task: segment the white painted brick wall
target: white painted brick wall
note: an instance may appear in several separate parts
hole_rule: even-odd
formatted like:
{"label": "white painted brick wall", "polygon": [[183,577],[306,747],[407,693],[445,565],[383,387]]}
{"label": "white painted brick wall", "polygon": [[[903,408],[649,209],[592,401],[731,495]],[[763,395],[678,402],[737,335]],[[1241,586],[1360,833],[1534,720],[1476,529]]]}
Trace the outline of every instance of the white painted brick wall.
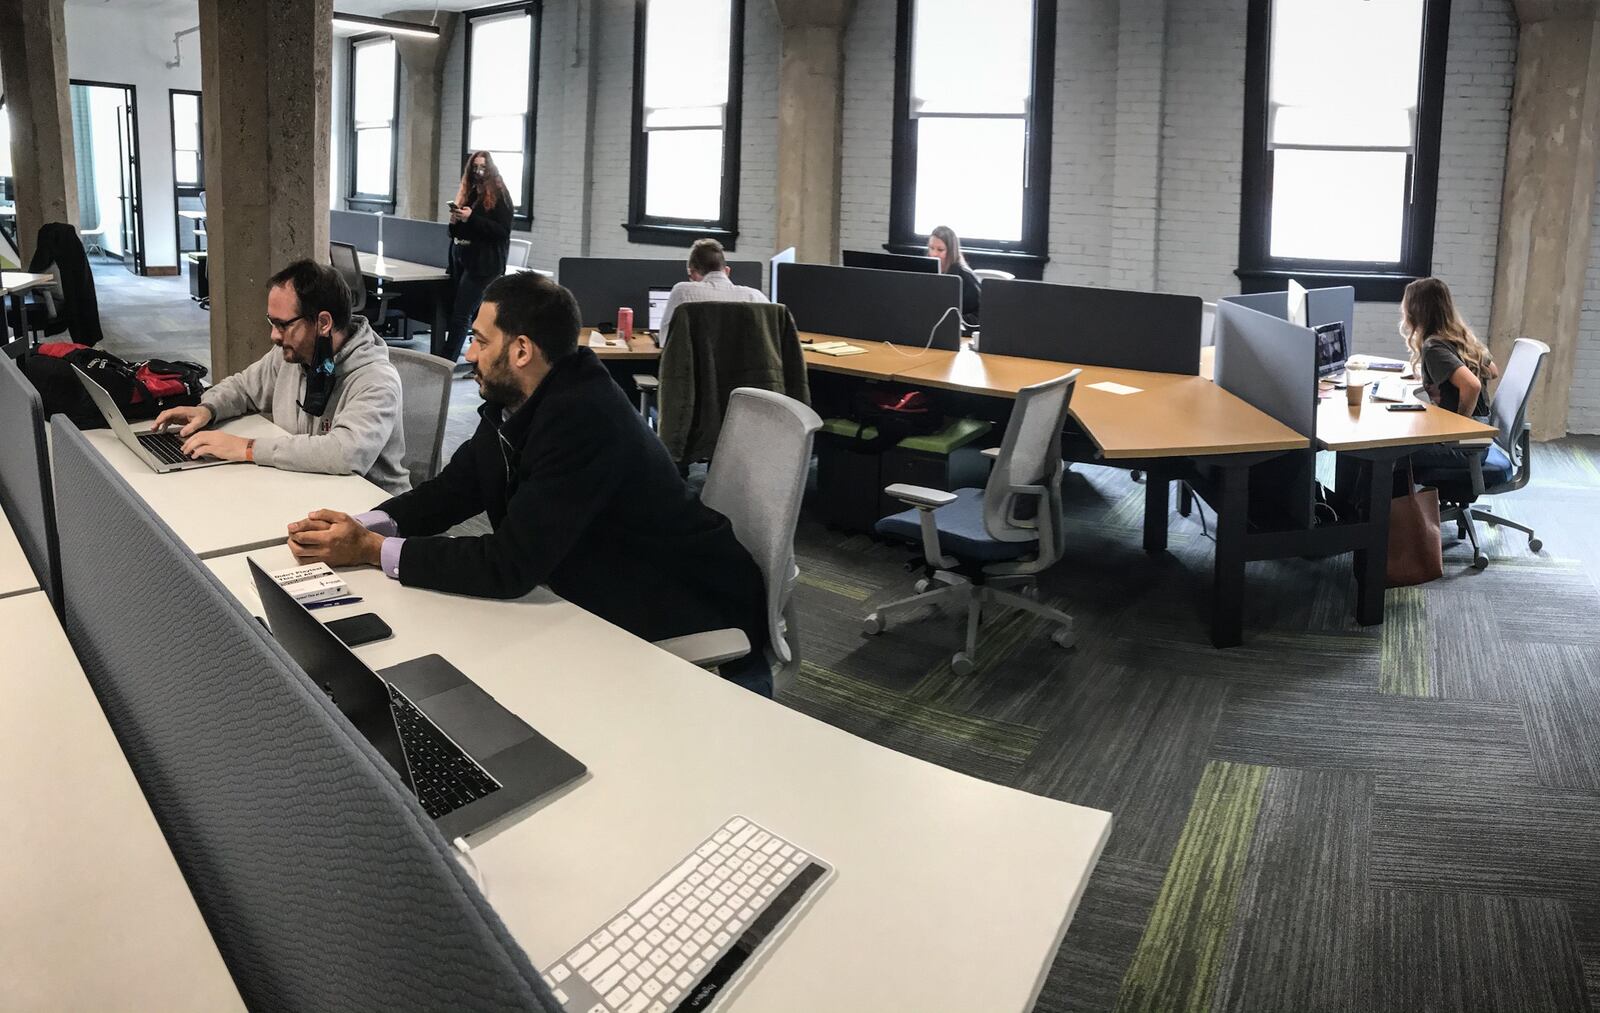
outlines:
{"label": "white painted brick wall", "polygon": [[1047,281],[1073,284],[1108,285],[1112,239],[1114,161],[1105,155],[1115,147],[1117,127],[1117,44],[1119,27],[1116,2],[1065,0],[1058,5],[1052,135],[1052,166]]}
{"label": "white painted brick wall", "polygon": [[[1600,433],[1600,241],[1591,250],[1579,327],[1579,334],[1571,380],[1567,424],[1568,432],[1589,434]],[[1600,238],[1600,195],[1597,196],[1592,209],[1591,221],[1592,235]],[[1544,339],[1541,335],[1527,335]]]}
{"label": "white painted brick wall", "polygon": [[876,251],[888,240],[892,146],[896,4],[891,0],[857,0],[844,37],[844,84],[841,169],[840,248]]}

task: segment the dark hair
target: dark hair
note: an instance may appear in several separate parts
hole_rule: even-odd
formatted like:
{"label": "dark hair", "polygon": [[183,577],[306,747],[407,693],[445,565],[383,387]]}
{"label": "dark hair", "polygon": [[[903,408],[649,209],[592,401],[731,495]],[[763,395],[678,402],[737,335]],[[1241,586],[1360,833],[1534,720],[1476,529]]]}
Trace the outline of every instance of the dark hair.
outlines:
{"label": "dark hair", "polygon": [[568,290],[536,272],[521,272],[496,278],[484,291],[483,302],[495,305],[495,325],[508,336],[527,335],[552,363],[576,350],[580,326],[580,313],[576,300]]}
{"label": "dark hair", "polygon": [[339,273],[331,267],[306,258],[291,264],[269,278],[269,289],[289,284],[297,296],[301,315],[314,321],[321,312],[327,311],[332,319],[334,331],[346,331],[350,325],[352,313],[352,298],[348,287]]}
{"label": "dark hair", "polygon": [[722,272],[726,265],[724,250],[720,242],[712,238],[702,238],[695,241],[691,248],[688,260],[688,268],[695,273],[706,275]]}

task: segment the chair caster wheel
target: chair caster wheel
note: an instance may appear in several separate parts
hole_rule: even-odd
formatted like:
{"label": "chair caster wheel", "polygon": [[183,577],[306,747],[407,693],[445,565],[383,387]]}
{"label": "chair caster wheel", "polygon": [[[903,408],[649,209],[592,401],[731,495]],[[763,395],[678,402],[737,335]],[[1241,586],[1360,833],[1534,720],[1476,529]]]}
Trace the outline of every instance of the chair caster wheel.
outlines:
{"label": "chair caster wheel", "polygon": [[918,594],[926,592],[931,586],[931,581],[926,578],[921,578],[914,582],[913,587],[914,592]]}
{"label": "chair caster wheel", "polygon": [[1076,640],[1074,633],[1070,630],[1064,629],[1059,629],[1051,634],[1051,640],[1059,647],[1066,649],[1070,649],[1075,646]]}
{"label": "chair caster wheel", "polygon": [[1481,571],[1486,569],[1489,561],[1486,555],[1478,554],[1474,559],[1472,565],[1475,570]]}
{"label": "chair caster wheel", "polygon": [[1541,551],[1543,546],[1542,541],[1537,538],[1530,538],[1528,545],[1529,551],[1536,553]]}
{"label": "chair caster wheel", "polygon": [[953,655],[951,662],[951,667],[954,674],[958,676],[969,676],[973,671],[975,666],[973,661],[963,652]]}
{"label": "chair caster wheel", "polygon": [[863,620],[862,629],[864,634],[869,635],[876,635],[882,632],[885,628],[885,624],[883,618],[875,612],[870,614]]}

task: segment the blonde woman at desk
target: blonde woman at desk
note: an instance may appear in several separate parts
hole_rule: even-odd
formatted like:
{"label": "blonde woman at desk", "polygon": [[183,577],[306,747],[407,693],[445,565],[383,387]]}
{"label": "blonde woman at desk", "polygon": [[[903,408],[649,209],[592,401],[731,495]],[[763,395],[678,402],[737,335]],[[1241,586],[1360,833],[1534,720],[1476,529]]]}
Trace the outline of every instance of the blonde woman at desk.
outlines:
{"label": "blonde woman at desk", "polygon": [[962,280],[962,314],[967,324],[975,326],[978,322],[981,285],[978,278],[968,265],[962,253],[959,238],[950,227],[941,225],[931,231],[928,243],[928,256],[939,259],[941,273],[959,275]]}
{"label": "blonde woman at desk", "polygon": [[[1447,285],[1441,279],[1429,277],[1409,283],[1401,300],[1399,330],[1407,345],[1411,369],[1422,379],[1428,395],[1436,405],[1465,416],[1486,419],[1491,409],[1485,386],[1500,374],[1486,346],[1460,316]],[[1411,454],[1412,466],[1419,472],[1470,468],[1470,456],[1482,452],[1442,446],[1424,446]],[[1406,478],[1397,472],[1397,486]]]}

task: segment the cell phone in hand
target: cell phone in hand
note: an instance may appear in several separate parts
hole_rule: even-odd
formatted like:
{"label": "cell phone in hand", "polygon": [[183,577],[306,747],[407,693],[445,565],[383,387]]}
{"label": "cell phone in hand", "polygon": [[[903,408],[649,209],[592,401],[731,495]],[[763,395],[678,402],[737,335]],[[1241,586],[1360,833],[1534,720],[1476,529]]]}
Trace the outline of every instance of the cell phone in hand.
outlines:
{"label": "cell phone in hand", "polygon": [[333,633],[347,646],[352,648],[376,641],[387,639],[393,635],[392,629],[379,617],[373,613],[367,613],[332,621],[326,624],[326,628]]}

